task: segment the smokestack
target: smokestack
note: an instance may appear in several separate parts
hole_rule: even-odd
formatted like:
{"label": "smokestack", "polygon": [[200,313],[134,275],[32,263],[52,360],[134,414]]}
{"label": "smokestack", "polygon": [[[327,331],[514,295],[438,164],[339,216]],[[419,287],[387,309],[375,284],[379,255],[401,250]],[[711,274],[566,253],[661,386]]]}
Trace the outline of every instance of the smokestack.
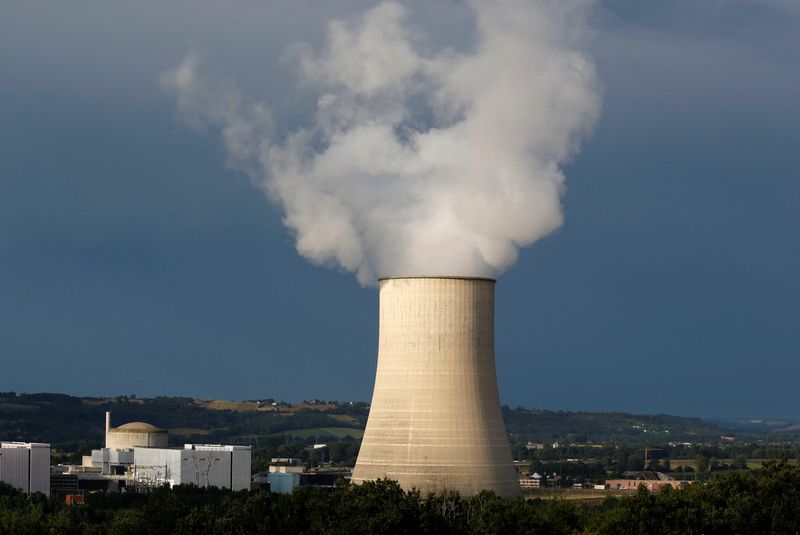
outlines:
{"label": "smokestack", "polygon": [[520,494],[518,478],[512,459],[502,418],[496,378],[494,348],[494,279],[447,277],[405,277],[380,279],[380,317],[378,363],[371,409],[352,480],[356,482],[385,478],[397,480],[405,490],[416,488],[423,493],[457,491],[463,496],[475,495],[483,490],[491,490],[504,497]]}
{"label": "smokestack", "polygon": [[105,442],[106,448],[108,445],[108,435],[110,428],[111,417],[111,413],[110,411],[106,411],[105,416]]}

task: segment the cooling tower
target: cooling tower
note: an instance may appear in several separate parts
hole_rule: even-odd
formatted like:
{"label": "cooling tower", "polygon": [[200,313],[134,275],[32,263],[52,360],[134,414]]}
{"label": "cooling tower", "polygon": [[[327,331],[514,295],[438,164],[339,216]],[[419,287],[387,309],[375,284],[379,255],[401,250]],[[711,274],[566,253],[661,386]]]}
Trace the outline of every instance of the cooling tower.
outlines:
{"label": "cooling tower", "polygon": [[352,480],[358,483],[379,478],[396,480],[407,490],[415,488],[423,493],[457,491],[463,496],[471,496],[485,489],[506,496],[518,495],[520,491],[517,473],[512,461],[501,412],[496,378],[494,348],[494,280],[456,277],[404,277],[380,279],[380,319],[378,361],[372,404]]}

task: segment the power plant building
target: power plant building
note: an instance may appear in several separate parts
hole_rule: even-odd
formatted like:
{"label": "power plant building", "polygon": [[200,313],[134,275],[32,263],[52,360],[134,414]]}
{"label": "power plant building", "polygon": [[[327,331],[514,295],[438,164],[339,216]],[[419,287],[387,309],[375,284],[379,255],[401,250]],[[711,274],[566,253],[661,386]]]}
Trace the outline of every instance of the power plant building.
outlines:
{"label": "power plant building", "polygon": [[125,487],[144,488],[170,485],[193,484],[204,487],[213,486],[238,490],[251,489],[251,446],[213,444],[209,445],[185,444],[183,448],[168,448],[168,431],[144,422],[131,422],[112,429],[110,425],[111,413],[106,412],[106,447],[91,452],[91,456],[85,456],[80,478],[109,482],[108,489]]}
{"label": "power plant building", "polygon": [[92,450],[89,465],[94,468],[100,468],[103,475],[121,475],[126,473],[127,469],[134,464],[134,449],[118,449],[102,448],[99,450]]}
{"label": "power plant building", "polygon": [[27,493],[41,492],[47,496],[50,496],[50,445],[42,443],[2,442],[0,446],[0,480]]}
{"label": "power plant building", "polygon": [[495,366],[494,341],[494,280],[462,277],[398,277],[379,280],[380,317],[378,361],[372,404],[352,480],[356,482],[386,478],[396,480],[405,489],[418,489],[423,493],[455,491],[467,497],[488,489],[504,496],[514,496],[520,493],[518,476],[512,460],[501,412]]}
{"label": "power plant building", "polygon": [[92,450],[91,455],[84,457],[83,467],[100,469],[100,475],[123,475],[134,463],[134,447],[168,448],[169,439],[168,431],[144,422],[130,422],[115,428],[110,427],[111,413],[106,411],[105,428],[105,447],[98,450]]}
{"label": "power plant building", "polygon": [[134,484],[138,487],[169,485],[193,484],[202,487],[212,486],[237,490],[249,490],[251,478],[251,447],[234,445],[210,445],[186,444],[183,449],[150,448],[140,447],[134,448]]}

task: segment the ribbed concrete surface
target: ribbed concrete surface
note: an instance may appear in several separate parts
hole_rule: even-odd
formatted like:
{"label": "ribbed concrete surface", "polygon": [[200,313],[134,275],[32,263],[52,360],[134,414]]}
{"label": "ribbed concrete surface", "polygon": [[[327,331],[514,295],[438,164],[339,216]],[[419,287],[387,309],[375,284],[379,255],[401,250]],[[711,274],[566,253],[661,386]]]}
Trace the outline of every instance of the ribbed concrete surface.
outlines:
{"label": "ribbed concrete surface", "polygon": [[500,409],[494,358],[494,281],[486,279],[452,278],[393,278],[380,280],[380,326],[377,374],[370,413],[353,477],[354,482],[384,478],[397,480],[405,489],[417,488],[424,493],[452,490],[469,497],[487,488],[507,497],[520,493],[517,474],[512,461]]}

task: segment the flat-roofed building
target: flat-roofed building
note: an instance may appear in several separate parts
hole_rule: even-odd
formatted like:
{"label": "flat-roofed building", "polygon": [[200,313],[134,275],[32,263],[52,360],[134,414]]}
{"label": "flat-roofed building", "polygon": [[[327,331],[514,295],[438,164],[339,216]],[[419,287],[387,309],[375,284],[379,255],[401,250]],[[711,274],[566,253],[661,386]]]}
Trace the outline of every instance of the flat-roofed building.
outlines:
{"label": "flat-roofed building", "polygon": [[89,466],[101,469],[101,474],[108,475],[120,475],[125,474],[130,467],[134,464],[134,449],[116,449],[102,448],[99,450],[92,450],[91,454]]}
{"label": "flat-roofed building", "polygon": [[623,479],[605,480],[605,488],[617,491],[635,491],[640,487],[644,487],[651,492],[660,490],[666,487],[678,489],[684,488],[690,484],[690,481],[682,480],[676,480],[664,473],[652,471],[632,471],[622,473],[628,479]]}
{"label": "flat-roofed building", "polygon": [[44,443],[0,442],[0,480],[21,490],[28,493],[40,492],[48,496],[50,495],[50,445]]}
{"label": "flat-roofed building", "polygon": [[137,487],[190,484],[205,487],[213,486],[235,490],[249,490],[251,479],[251,446],[204,444],[186,444],[183,449],[154,448],[138,447],[134,448],[134,482]]}

